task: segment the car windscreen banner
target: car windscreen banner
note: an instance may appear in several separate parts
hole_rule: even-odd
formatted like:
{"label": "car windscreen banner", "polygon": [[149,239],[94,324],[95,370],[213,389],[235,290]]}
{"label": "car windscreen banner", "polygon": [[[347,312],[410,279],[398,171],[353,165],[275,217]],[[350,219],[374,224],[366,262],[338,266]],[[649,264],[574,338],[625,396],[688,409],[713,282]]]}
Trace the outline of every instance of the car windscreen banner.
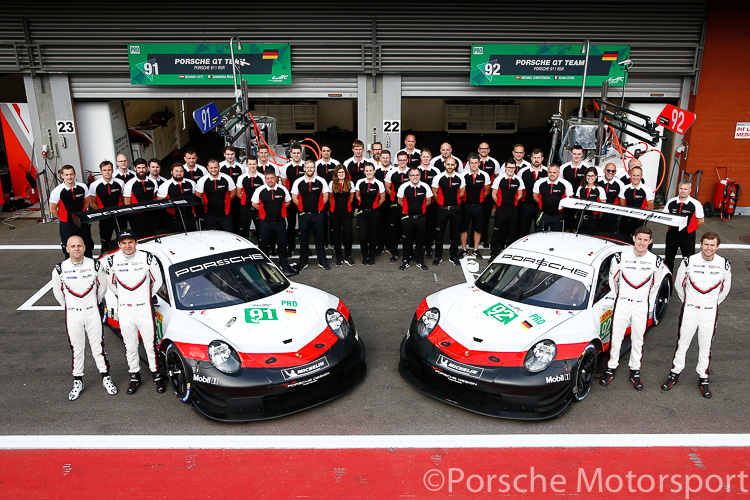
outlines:
{"label": "car windscreen banner", "polygon": [[591,281],[594,271],[593,267],[582,263],[558,258],[553,255],[543,255],[533,252],[529,252],[516,249],[510,251],[506,250],[501,255],[497,263],[512,265],[536,269],[553,274],[564,276],[582,282],[588,290],[591,285]]}
{"label": "car windscreen banner", "polygon": [[184,197],[178,197],[133,204],[112,207],[82,212],[75,212],[73,215],[73,222],[80,226],[80,223],[89,223],[122,216],[149,211],[162,210],[170,208],[184,208],[197,205],[202,204],[202,200],[193,195],[188,195]]}
{"label": "car windscreen banner", "polygon": [[229,44],[142,43],[130,43],[128,47],[128,57],[130,69],[131,85],[233,85],[235,73],[249,85],[291,85],[291,52],[289,43],[245,43],[240,47],[236,44],[232,46],[235,64],[234,72]]}
{"label": "car windscreen banner", "polygon": [[249,248],[200,258],[174,264],[170,268],[170,274],[173,283],[186,280],[198,276],[204,275],[224,268],[237,267],[242,266],[256,262],[262,262],[266,261],[265,256],[258,250]]}
{"label": "car windscreen banner", "polygon": [[[582,86],[586,55],[581,45],[477,44],[472,45],[470,79],[471,85],[497,86]],[[612,86],[622,86],[626,84],[627,72],[625,68],[630,55],[630,47],[626,45],[591,45],[589,49],[586,86],[601,86],[605,80]]]}
{"label": "car windscreen banner", "polygon": [[653,222],[676,227],[681,230],[687,226],[688,222],[688,217],[681,215],[675,215],[663,212],[650,210],[627,207],[619,205],[591,201],[568,197],[561,199],[559,207],[564,208],[586,210],[613,214],[642,219],[646,222]]}

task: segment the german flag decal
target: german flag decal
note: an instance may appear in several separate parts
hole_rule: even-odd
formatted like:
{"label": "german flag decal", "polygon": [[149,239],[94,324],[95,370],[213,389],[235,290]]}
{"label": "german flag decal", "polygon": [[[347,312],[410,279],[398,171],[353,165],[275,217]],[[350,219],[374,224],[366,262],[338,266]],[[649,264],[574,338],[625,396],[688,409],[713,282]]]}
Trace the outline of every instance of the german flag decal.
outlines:
{"label": "german flag decal", "polygon": [[262,55],[262,59],[278,59],[279,55],[278,50],[264,50]]}
{"label": "german flag decal", "polygon": [[[617,51],[612,51],[608,52],[604,52],[602,55],[602,60],[605,61],[617,61],[619,55]],[[265,54],[264,57],[265,59]]]}
{"label": "german flag decal", "polygon": [[522,327],[528,330],[529,329],[533,327],[533,325],[527,321],[523,321],[521,324]]}
{"label": "german flag decal", "polygon": [[289,308],[285,308],[285,314],[290,315],[296,315],[296,309]]}

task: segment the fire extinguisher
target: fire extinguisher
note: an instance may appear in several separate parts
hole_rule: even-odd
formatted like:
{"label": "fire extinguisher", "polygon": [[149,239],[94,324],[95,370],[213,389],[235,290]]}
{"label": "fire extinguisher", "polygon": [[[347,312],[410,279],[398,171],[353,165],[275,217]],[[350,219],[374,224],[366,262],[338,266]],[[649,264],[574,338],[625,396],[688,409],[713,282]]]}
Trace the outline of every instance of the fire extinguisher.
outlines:
{"label": "fire extinguisher", "polygon": [[[729,179],[728,172],[728,167],[716,167],[716,171],[719,181],[714,188],[713,202],[707,202],[704,207],[707,216],[711,217],[718,210],[722,220],[729,220],[736,210],[738,201],[741,195],[741,186],[736,182]],[[722,179],[718,169],[725,169],[726,176]]]}

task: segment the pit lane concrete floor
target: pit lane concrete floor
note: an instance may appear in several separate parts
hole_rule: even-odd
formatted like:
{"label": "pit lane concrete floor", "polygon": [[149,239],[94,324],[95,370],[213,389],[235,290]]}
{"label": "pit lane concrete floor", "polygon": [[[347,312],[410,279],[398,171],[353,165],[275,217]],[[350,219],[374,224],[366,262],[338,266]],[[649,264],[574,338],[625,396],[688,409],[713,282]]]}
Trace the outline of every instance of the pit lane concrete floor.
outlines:
{"label": "pit lane concrete floor", "polygon": [[[719,249],[719,253],[733,260],[734,283],[730,295],[721,308],[718,330],[714,341],[711,364],[713,399],[705,400],[699,394],[694,367],[698,350],[694,340],[682,378],[672,391],[664,392],[658,388],[668,373],[675,344],[680,302],[674,295],[665,320],[646,336],[643,369],[644,392],[634,391],[627,377],[627,358],[621,360],[621,372],[607,389],[595,384],[589,397],[562,417],[541,423],[500,420],[469,413],[426,397],[409,386],[398,374],[399,346],[416,306],[426,295],[463,281],[462,270],[446,262],[425,272],[413,266],[403,272],[384,255],[373,268],[360,266],[358,250],[353,253],[358,267],[333,268],[330,272],[312,266],[293,279],[334,293],[348,304],[367,349],[368,375],[362,383],[347,395],[327,404],[282,419],[244,424],[222,424],[203,419],[170,393],[156,394],[148,376],[136,396],[125,395],[128,378],[122,342],[105,328],[105,339],[113,377],[121,392],[114,397],[106,395],[87,349],[85,390],[76,402],[66,400],[71,386],[69,346],[64,329],[62,311],[16,310],[48,282],[52,266],[63,258],[57,249],[18,249],[20,245],[51,245],[59,241],[57,224],[39,224],[32,220],[16,220],[14,231],[0,224],[0,318],[0,336],[4,350],[1,397],[3,412],[2,435],[37,434],[91,434],[302,435],[394,434],[417,435],[481,434],[694,433],[750,433],[750,422],[746,417],[750,405],[747,318],[750,302],[749,286],[750,252],[746,249]],[[701,230],[717,230],[725,244],[740,244],[739,236],[750,233],[750,218],[737,217],[727,222],[709,218]],[[56,305],[51,292],[38,299],[35,306]],[[665,228],[654,225],[656,243],[663,243]]]}

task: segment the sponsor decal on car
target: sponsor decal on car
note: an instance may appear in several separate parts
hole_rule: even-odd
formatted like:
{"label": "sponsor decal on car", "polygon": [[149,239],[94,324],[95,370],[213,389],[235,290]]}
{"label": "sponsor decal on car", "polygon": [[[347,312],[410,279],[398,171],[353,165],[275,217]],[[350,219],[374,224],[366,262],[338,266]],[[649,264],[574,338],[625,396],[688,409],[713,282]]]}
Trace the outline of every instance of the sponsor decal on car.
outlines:
{"label": "sponsor decal on car", "polygon": [[546,376],[545,381],[546,384],[568,381],[572,378],[571,377],[570,373],[563,373],[565,374],[561,374],[550,376]]}
{"label": "sponsor decal on car", "polygon": [[284,309],[285,314],[288,315],[295,315],[297,314],[297,310],[298,305],[296,301],[281,300],[281,305]]}
{"label": "sponsor decal on car", "polygon": [[528,329],[527,330],[533,327],[535,325],[533,325],[527,321],[523,321],[522,323],[521,321],[521,325],[524,329]]}
{"label": "sponsor decal on car", "polygon": [[[477,386],[477,383],[475,382],[459,378],[433,367],[436,373],[446,378],[450,381],[460,385],[468,385]],[[453,402],[457,405],[458,403]]]}
{"label": "sponsor decal on car", "polygon": [[261,321],[270,320],[279,320],[275,309],[268,307],[256,307],[252,308],[245,308],[245,319],[247,323],[257,324]]}
{"label": "sponsor decal on car", "polygon": [[465,375],[475,378],[481,378],[484,369],[459,363],[443,355],[439,355],[436,363],[438,367],[443,368]]}
{"label": "sponsor decal on car", "polygon": [[282,375],[286,380],[303,377],[321,370],[329,368],[329,364],[326,357],[324,357],[309,364],[293,368],[283,369],[281,371]]}
{"label": "sponsor decal on car", "polygon": [[161,341],[163,338],[163,316],[158,310],[154,310],[155,317],[156,323],[156,330],[157,340]]}
{"label": "sponsor decal on car", "polygon": [[194,374],[193,377],[193,381],[208,384],[214,385],[218,385],[219,380],[218,377],[211,377],[199,374]]}
{"label": "sponsor decal on car", "polygon": [[518,316],[515,312],[502,303],[498,303],[494,305],[483,311],[484,314],[497,320],[504,324],[508,324],[509,323]]}
{"label": "sponsor decal on car", "polygon": [[330,375],[330,372],[326,372],[315,376],[312,378],[287,384],[282,384],[287,388],[292,388],[300,386],[304,386],[312,384],[329,375]]}
{"label": "sponsor decal on car", "polygon": [[567,272],[573,275],[583,277],[587,277],[589,273],[586,270],[573,267],[568,267],[564,264],[559,262],[550,261],[544,258],[539,259],[529,256],[515,255],[506,253],[501,256],[501,259],[508,259],[517,262],[529,263],[534,266],[541,267],[546,267],[550,269],[563,272]]}
{"label": "sponsor decal on car", "polygon": [[533,322],[538,325],[545,323],[545,319],[543,319],[540,315],[535,313],[531,315],[529,319]]}
{"label": "sponsor decal on car", "polygon": [[600,339],[603,339],[610,335],[612,328],[613,314],[613,310],[606,310],[600,317]]}

